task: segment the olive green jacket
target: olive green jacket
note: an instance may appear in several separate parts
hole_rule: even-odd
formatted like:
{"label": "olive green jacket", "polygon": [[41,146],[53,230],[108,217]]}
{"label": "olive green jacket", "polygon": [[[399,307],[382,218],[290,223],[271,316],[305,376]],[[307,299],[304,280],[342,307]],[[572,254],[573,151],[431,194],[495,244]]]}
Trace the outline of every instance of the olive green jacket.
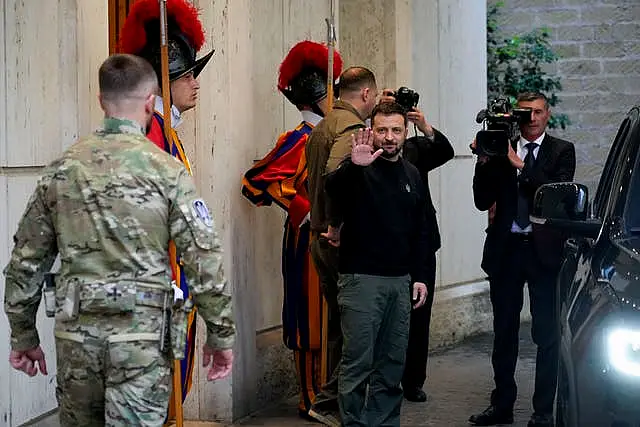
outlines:
{"label": "olive green jacket", "polygon": [[364,120],[352,105],[344,101],[338,100],[335,104],[333,110],[327,114],[323,120],[315,127],[311,133],[305,149],[308,172],[309,195],[311,206],[311,230],[318,233],[326,231],[327,225],[325,207],[324,176],[337,168],[340,163],[351,151],[351,136],[357,129],[365,127]]}

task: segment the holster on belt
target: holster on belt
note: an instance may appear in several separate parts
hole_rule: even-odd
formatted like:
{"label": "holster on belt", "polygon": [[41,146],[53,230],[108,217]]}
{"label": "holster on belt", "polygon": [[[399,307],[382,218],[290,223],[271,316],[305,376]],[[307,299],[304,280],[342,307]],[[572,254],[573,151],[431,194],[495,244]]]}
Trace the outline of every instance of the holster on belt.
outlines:
{"label": "holster on belt", "polygon": [[44,284],[43,295],[45,303],[46,316],[50,318],[55,318],[56,312],[55,277],[55,273],[48,272],[44,274]]}
{"label": "holster on belt", "polygon": [[193,301],[189,298],[178,304],[174,304],[171,314],[170,329],[170,338],[171,350],[173,355],[173,359],[177,360],[181,360],[185,358],[185,350],[187,339],[187,333],[189,316],[193,308]]}

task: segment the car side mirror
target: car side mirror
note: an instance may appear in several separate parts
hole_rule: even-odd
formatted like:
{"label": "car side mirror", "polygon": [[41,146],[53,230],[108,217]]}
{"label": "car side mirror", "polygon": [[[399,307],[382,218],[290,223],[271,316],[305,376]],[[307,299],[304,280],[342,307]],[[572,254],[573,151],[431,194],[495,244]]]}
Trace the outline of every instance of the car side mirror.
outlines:
{"label": "car side mirror", "polygon": [[564,183],[558,183],[546,184],[540,187],[536,192],[533,205],[532,216],[536,218],[541,218],[547,220],[566,220],[583,221],[587,219],[588,205],[588,188],[582,184],[574,183]]}
{"label": "car side mirror", "polygon": [[589,204],[588,199],[588,189],[584,184],[563,182],[542,185],[536,192],[530,217],[532,223],[561,229],[575,235],[586,237],[597,237],[602,224],[599,220],[588,219]]}

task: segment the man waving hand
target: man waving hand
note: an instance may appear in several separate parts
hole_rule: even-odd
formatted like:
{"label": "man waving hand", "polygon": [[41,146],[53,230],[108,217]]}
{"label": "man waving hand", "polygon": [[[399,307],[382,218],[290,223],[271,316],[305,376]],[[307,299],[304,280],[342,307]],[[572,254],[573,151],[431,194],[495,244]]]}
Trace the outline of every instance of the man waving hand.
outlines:
{"label": "man waving hand", "polygon": [[[335,244],[340,246],[339,261],[338,302],[341,313],[341,324],[344,337],[343,356],[340,373],[338,398],[343,426],[366,425],[398,425],[403,392],[400,387],[409,332],[409,319],[412,298],[414,309],[423,305],[427,296],[425,259],[428,253],[428,236],[425,217],[425,191],[418,170],[400,156],[407,133],[407,118],[404,108],[395,103],[381,103],[372,112],[372,129],[359,130],[352,138],[351,156],[342,162],[336,170],[326,176],[325,189],[328,198],[327,211],[330,228],[326,236]],[[368,402],[365,408],[365,390],[369,384]]]}

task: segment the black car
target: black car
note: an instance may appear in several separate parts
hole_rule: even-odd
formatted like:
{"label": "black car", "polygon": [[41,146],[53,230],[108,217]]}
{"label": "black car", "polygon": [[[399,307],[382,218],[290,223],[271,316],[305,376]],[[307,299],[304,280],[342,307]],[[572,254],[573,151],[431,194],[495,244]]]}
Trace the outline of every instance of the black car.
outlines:
{"label": "black car", "polygon": [[588,199],[587,187],[577,183],[559,183],[543,185],[535,194],[532,222],[566,233],[565,256],[558,280],[558,301],[560,349],[556,426],[640,427],[640,113],[640,107],[635,107],[629,113],[621,125],[611,148],[592,203]]}

